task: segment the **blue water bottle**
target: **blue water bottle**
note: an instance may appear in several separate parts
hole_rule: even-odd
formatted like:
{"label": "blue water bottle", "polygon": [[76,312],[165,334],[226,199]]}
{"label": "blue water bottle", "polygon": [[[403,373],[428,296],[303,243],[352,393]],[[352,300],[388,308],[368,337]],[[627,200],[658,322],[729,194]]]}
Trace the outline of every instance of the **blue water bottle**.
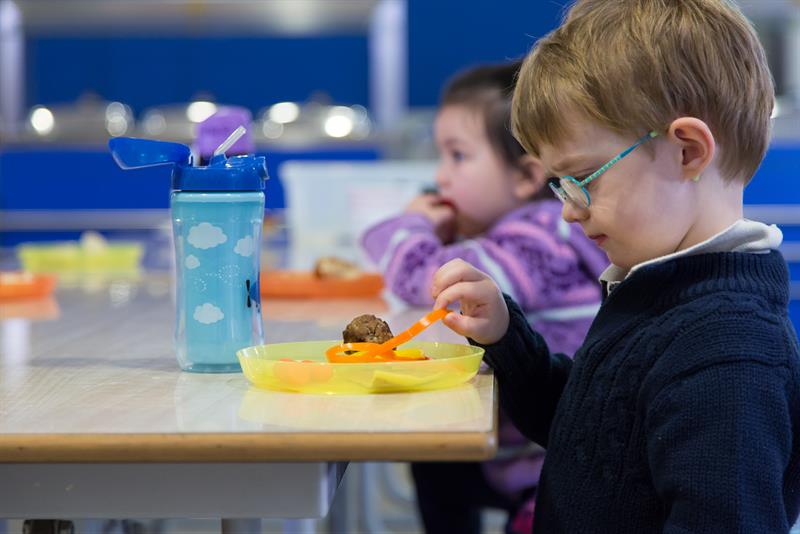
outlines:
{"label": "blue water bottle", "polygon": [[263,343],[259,284],[260,268],[260,247],[265,198],[263,191],[267,173],[264,158],[247,155],[227,158],[225,152],[245,130],[240,127],[217,149],[206,167],[192,167],[190,148],[181,144],[130,138],[114,138],[109,143],[114,158],[124,170],[173,163],[171,206],[176,258],[176,319],[175,342],[178,361],[183,370],[197,372],[230,372],[241,371],[235,352],[241,348]]}

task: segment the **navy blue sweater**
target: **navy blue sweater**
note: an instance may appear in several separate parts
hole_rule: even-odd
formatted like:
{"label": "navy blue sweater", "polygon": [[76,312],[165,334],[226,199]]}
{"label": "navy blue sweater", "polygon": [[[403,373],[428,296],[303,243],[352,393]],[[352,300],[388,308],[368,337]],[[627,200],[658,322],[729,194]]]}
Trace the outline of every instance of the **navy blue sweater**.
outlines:
{"label": "navy blue sweater", "polygon": [[684,257],[639,269],[617,286],[604,302],[582,346],[573,359],[549,352],[543,338],[531,330],[519,307],[507,298],[511,319],[509,330],[498,343],[486,346],[486,360],[496,372],[503,406],[521,432],[548,449],[535,506],[534,532],[597,533],[659,532],[678,533],[744,533],[787,532],[797,517],[800,504],[800,360],[797,337],[787,316],[788,278],[785,262],[778,251],[767,254],[715,253]]}

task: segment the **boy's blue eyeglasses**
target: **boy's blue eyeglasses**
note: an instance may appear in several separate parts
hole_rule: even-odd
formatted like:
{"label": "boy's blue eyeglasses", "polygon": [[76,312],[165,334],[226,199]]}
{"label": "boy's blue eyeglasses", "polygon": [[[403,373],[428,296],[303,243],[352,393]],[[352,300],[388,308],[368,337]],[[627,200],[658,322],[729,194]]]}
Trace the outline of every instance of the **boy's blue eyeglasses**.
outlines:
{"label": "boy's blue eyeglasses", "polygon": [[616,163],[622,159],[642,144],[658,135],[657,131],[651,131],[640,139],[633,145],[616,156],[590,175],[580,181],[571,176],[565,176],[558,179],[559,183],[558,186],[551,182],[548,184],[558,198],[564,203],[570,201],[582,208],[588,208],[591,201],[589,193],[585,186],[592,181],[604,173]]}

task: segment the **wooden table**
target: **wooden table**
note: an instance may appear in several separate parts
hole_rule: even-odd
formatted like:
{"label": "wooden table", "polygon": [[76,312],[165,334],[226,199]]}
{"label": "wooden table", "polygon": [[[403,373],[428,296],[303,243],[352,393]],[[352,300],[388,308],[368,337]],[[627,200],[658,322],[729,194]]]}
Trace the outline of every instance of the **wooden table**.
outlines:
{"label": "wooden table", "polygon": [[[55,300],[0,305],[0,517],[231,517],[313,518],[325,516],[348,460],[478,460],[492,457],[496,448],[496,392],[492,374],[481,373],[470,383],[454,389],[420,393],[353,396],[314,396],[255,389],[239,374],[193,374],[179,371],[172,349],[174,314],[170,281],[167,275],[150,274],[120,279],[79,278],[58,289]],[[338,338],[346,322],[359,313],[375,313],[387,319],[396,332],[412,324],[425,310],[390,310],[382,300],[354,301],[264,301],[265,341],[276,342]],[[465,342],[439,323],[423,333],[423,339]]]}

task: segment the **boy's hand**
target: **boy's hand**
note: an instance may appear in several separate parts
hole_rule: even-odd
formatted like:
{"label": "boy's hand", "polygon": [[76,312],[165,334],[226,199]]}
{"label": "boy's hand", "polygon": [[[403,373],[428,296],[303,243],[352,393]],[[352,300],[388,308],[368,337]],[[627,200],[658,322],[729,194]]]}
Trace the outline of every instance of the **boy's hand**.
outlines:
{"label": "boy's hand", "polygon": [[413,199],[406,209],[406,213],[419,213],[423,215],[432,222],[436,235],[445,244],[450,243],[455,239],[456,225],[456,213],[451,204],[442,202],[442,198],[435,194],[422,194]]}
{"label": "boy's hand", "polygon": [[485,345],[497,342],[505,335],[509,325],[509,315],[507,306],[500,290],[493,280],[487,275],[461,259],[454,259],[442,266],[434,275],[431,290],[435,300],[434,309],[444,308],[456,301],[460,302],[461,314],[449,313],[443,320],[446,325],[457,333]]}

